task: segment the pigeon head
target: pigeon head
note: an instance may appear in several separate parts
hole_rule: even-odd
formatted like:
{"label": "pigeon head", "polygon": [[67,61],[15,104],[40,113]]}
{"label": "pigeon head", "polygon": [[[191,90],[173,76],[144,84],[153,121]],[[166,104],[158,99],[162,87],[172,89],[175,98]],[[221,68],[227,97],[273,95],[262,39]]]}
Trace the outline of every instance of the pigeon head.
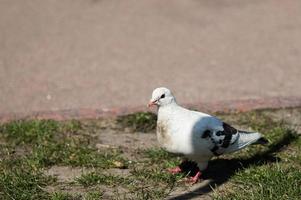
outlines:
{"label": "pigeon head", "polygon": [[150,107],[154,105],[161,106],[165,106],[176,102],[175,98],[169,89],[163,87],[159,87],[154,90],[152,94],[152,97],[148,105],[148,107]]}

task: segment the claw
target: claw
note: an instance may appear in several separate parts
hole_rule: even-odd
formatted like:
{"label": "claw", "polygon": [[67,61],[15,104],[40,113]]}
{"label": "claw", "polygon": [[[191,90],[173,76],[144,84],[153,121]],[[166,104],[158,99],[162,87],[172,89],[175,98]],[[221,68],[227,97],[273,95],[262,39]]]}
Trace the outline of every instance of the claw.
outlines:
{"label": "claw", "polygon": [[190,177],[187,181],[188,183],[193,184],[197,183],[200,177],[201,177],[201,173],[199,170],[194,177]]}
{"label": "claw", "polygon": [[178,174],[178,173],[182,172],[182,170],[178,165],[177,167],[168,169],[168,172],[172,174]]}

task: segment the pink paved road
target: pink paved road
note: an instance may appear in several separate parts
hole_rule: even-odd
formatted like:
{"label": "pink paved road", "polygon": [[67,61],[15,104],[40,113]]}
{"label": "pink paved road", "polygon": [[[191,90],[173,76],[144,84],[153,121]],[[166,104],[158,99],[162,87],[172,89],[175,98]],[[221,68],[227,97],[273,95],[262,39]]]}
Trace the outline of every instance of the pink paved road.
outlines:
{"label": "pink paved road", "polygon": [[164,85],[174,90],[179,102],[190,103],[280,97],[301,97],[301,0],[256,0],[252,1],[230,0],[213,1],[209,0],[176,0],[172,1],[154,0],[130,0],[126,1],[108,0],[25,0],[0,0],[0,114],[11,113],[30,113],[38,111],[50,111],[85,108],[96,109],[146,105],[153,88]]}

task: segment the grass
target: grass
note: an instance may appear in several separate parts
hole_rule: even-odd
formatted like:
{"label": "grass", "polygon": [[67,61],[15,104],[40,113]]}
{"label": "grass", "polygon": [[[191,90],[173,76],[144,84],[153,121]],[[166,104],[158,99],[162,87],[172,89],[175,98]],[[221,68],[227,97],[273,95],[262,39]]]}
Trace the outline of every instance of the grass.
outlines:
{"label": "grass", "polygon": [[50,177],[47,177],[40,172],[35,172],[28,167],[22,168],[21,166],[20,168],[8,169],[2,169],[0,176],[0,195],[1,199],[22,199],[26,200],[33,199],[47,199],[50,195],[42,188],[51,183],[54,180]]}
{"label": "grass", "polygon": [[285,167],[278,163],[264,166],[261,167],[253,166],[238,173],[233,177],[233,181],[232,189],[227,191],[226,195],[217,195],[215,199],[273,199],[277,200],[288,199],[286,200],[296,199],[296,200],[300,198],[301,190],[300,186],[301,184],[301,174],[300,169],[295,168],[291,168]]}
{"label": "grass", "polygon": [[163,160],[170,160],[176,157],[173,154],[169,153],[168,152],[164,150],[159,148],[160,149],[156,148],[149,148],[151,149],[146,149],[141,152],[143,153],[145,157],[149,158],[152,162],[155,162]]}
{"label": "grass", "polygon": [[121,163],[126,163],[126,160],[120,156],[120,152],[113,150],[110,152],[98,152],[95,148],[81,146],[80,143],[73,146],[72,144],[68,143],[56,143],[58,144],[39,145],[33,150],[29,158],[33,165],[44,167],[55,165],[68,165],[76,167],[76,166],[80,166],[106,168],[110,168],[115,167],[115,162],[117,161]]}
{"label": "grass", "polygon": [[50,196],[50,200],[82,200],[80,199],[89,200],[98,200],[102,199],[102,197],[103,193],[99,191],[92,191],[88,192],[84,195],[78,195],[80,194],[72,195],[68,193],[60,192],[55,192]]}
{"label": "grass", "polygon": [[[50,120],[30,120],[28,121],[17,121],[1,125],[0,130],[0,199],[46,199],[59,200],[84,199],[88,200],[105,199],[165,199],[174,189],[186,187],[182,180],[188,173],[174,175],[166,173],[166,168],[178,166],[181,162],[181,158],[158,148],[134,149],[129,152],[130,147],[126,148],[111,148],[97,149],[94,144],[102,138],[97,138],[98,131],[108,131],[104,129],[98,129],[92,124],[76,121],[58,122]],[[212,180],[209,184],[197,189],[205,194],[213,190],[209,195],[213,199],[221,200],[226,199],[259,199],[298,199],[301,195],[301,139],[289,125],[282,121],[276,121],[271,118],[269,112],[263,111],[256,111],[229,115],[220,115],[226,122],[263,133],[270,141],[269,146],[252,146],[236,153],[215,158],[209,164],[209,168],[203,173],[203,178]],[[150,113],[136,113],[128,116],[118,117],[117,122],[124,129],[129,128],[134,132],[154,132],[156,117]],[[82,170],[72,181],[60,180],[55,176],[46,175],[47,170],[54,166],[67,166],[71,169],[88,169],[88,173]],[[179,195],[178,199],[192,198],[198,196],[198,192]],[[127,159],[128,153],[132,155],[131,160]],[[109,171],[113,168],[119,172]],[[50,186],[54,190],[48,190]],[[93,129],[93,133],[88,132]]]}
{"label": "grass", "polygon": [[109,186],[114,186],[117,184],[121,185],[129,182],[130,181],[126,178],[114,175],[110,175],[104,174],[97,172],[90,172],[92,173],[82,174],[80,177],[76,178],[76,182],[77,182],[85,187],[93,186],[96,185],[101,184]]}
{"label": "grass", "polygon": [[53,200],[71,200],[75,199],[73,196],[67,193],[59,192],[55,192],[51,195],[50,199]]}
{"label": "grass", "polygon": [[98,200],[102,198],[103,193],[98,191],[93,191],[91,192],[87,192],[86,197],[85,195],[85,200]]}
{"label": "grass", "polygon": [[81,128],[80,122],[73,121],[62,123],[50,120],[42,120],[40,121],[32,120],[30,121],[18,121],[5,124],[0,127],[1,140],[5,145],[2,144],[0,168],[2,172],[0,175],[0,199],[63,199],[70,198],[60,193],[56,193],[52,196],[43,188],[55,182],[55,178],[46,176],[43,172],[45,168],[57,165],[61,165],[87,167],[95,167],[104,169],[116,167],[116,162],[123,163],[122,166],[126,166],[126,160],[121,156],[121,152],[115,149],[109,149],[105,152],[98,151],[93,145],[93,137],[86,136],[76,134]]}
{"label": "grass", "polygon": [[[100,152],[95,148],[93,146],[93,138],[86,136],[76,136],[76,130],[80,130],[79,122],[72,122],[60,124],[60,123],[50,120],[47,121],[44,120],[40,121],[20,121],[7,124],[1,127],[2,136],[12,147],[23,146],[30,150],[25,154],[28,161],[32,166],[37,168],[42,167],[48,167],[54,165],[84,166],[91,167],[109,168],[115,166],[114,162],[117,161],[123,163],[127,162],[120,155],[119,151],[115,149],[107,152]],[[73,137],[70,137],[69,133],[73,134]]]}
{"label": "grass", "polygon": [[155,114],[148,112],[136,112],[138,113],[128,114],[130,115],[120,116],[117,120],[117,121],[123,128],[129,128],[134,132],[148,132],[153,131],[156,127],[156,122],[157,118]]}

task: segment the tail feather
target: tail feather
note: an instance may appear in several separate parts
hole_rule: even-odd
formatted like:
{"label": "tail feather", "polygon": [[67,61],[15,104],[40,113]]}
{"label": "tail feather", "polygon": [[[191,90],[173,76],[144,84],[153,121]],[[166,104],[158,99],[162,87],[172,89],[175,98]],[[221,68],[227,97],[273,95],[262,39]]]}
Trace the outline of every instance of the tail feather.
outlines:
{"label": "tail feather", "polygon": [[268,143],[268,140],[261,135],[260,133],[256,132],[248,132],[240,131],[242,132],[238,132],[240,133],[240,137],[238,143],[239,143],[243,146],[245,146],[251,144],[259,144],[263,145]]}
{"label": "tail feather", "polygon": [[251,144],[257,145],[255,144],[265,145],[269,143],[269,142],[266,138],[262,137],[260,138],[255,142]]}
{"label": "tail feather", "polygon": [[268,142],[268,140],[263,137],[260,133],[256,132],[251,132],[239,131],[239,137],[235,143],[229,148],[228,148],[227,152],[233,152],[244,148],[252,144],[267,144]]}

